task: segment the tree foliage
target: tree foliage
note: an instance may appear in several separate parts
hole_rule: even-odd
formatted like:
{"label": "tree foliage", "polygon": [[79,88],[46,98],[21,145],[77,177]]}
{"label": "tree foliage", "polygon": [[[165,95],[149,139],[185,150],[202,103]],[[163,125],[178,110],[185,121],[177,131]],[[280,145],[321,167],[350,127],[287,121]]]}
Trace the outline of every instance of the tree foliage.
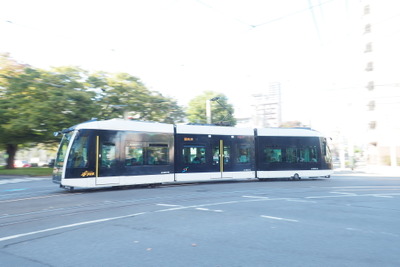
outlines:
{"label": "tree foliage", "polygon": [[0,148],[6,149],[8,156],[7,168],[13,168],[14,157],[18,147],[32,145],[39,143],[52,143],[60,141],[52,133],[90,119],[94,117],[101,119],[119,118],[125,115],[130,115],[137,119],[171,123],[183,121],[184,113],[182,108],[178,106],[176,100],[165,97],[159,93],[147,89],[139,79],[126,73],[112,74],[103,72],[91,73],[77,67],[61,67],[45,70],[34,68],[28,65],[18,63],[7,54],[0,54]]}
{"label": "tree foliage", "polygon": [[185,115],[181,107],[179,107],[176,100],[165,97],[158,92],[152,91],[146,88],[144,84],[137,78],[126,73],[110,74],[99,72],[90,76],[88,80],[92,88],[100,89],[98,99],[102,106],[100,118],[112,118],[126,116],[130,118],[141,120],[169,123],[181,122]]}
{"label": "tree foliage", "polygon": [[203,94],[196,97],[190,101],[187,110],[187,118],[190,123],[196,123],[205,124],[207,123],[206,110],[206,101],[209,100],[218,98],[218,100],[211,101],[211,123],[219,125],[227,125],[232,126],[236,125],[236,120],[233,115],[234,111],[233,106],[229,104],[226,96],[222,94],[211,91],[205,91]]}
{"label": "tree foliage", "polygon": [[302,122],[298,121],[285,121],[287,122],[283,122],[280,126],[280,127],[287,128],[305,127],[306,127]]}

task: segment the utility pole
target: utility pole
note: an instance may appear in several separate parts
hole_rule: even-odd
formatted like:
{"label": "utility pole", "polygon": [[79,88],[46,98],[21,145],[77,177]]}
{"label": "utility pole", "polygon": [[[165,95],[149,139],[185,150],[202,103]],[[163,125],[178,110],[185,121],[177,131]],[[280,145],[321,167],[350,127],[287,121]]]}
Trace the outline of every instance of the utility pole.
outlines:
{"label": "utility pole", "polygon": [[207,124],[211,124],[212,123],[211,118],[211,101],[212,100],[208,99],[206,101],[206,112]]}
{"label": "utility pole", "polygon": [[[230,112],[228,108],[219,101],[217,100],[220,100],[220,97],[216,97],[206,100],[206,110],[207,124],[211,124],[212,123],[211,114],[212,116],[211,109],[211,102],[216,102],[225,110],[226,110],[229,115],[233,117],[232,113]],[[227,114],[222,120],[220,123],[220,125],[222,125],[227,116]]]}

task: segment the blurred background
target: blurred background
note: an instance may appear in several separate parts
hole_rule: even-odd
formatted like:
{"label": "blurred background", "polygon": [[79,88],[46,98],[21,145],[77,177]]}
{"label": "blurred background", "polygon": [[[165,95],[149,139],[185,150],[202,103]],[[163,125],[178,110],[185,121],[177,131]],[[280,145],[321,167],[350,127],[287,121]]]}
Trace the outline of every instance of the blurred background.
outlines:
{"label": "blurred background", "polygon": [[[0,51],[6,59],[1,67],[2,74],[1,95],[3,102],[14,87],[5,62],[14,61],[37,71],[45,69],[47,75],[24,76],[37,84],[23,87],[20,82],[18,94],[23,95],[34,87],[40,92],[39,84],[61,88],[59,83],[45,81],[45,76],[67,73],[55,67],[72,66],[81,70],[74,82],[82,82],[81,90],[96,92],[92,100],[102,102],[95,114],[59,119],[52,127],[67,127],[95,116],[101,119],[120,117],[178,123],[185,122],[202,122],[205,118],[206,100],[219,96],[233,115],[236,127],[311,127],[330,137],[336,168],[342,169],[366,166],[398,166],[400,162],[400,121],[397,117],[400,112],[400,84],[399,75],[400,53],[400,2],[392,0],[297,0],[266,1],[262,0],[105,0],[95,1],[5,0],[0,11],[0,30],[2,37]],[[7,132],[15,123],[10,118],[24,116],[25,122],[33,117],[22,113],[5,116],[11,107],[3,103],[0,164],[6,164],[8,144],[18,143],[15,160],[19,160],[18,164],[47,165],[54,156],[56,138],[51,145],[38,138],[16,141]],[[128,100],[114,100],[109,94],[121,77],[105,82],[108,73],[129,73],[130,78],[124,78],[124,82],[135,77],[136,85],[147,90],[147,94],[162,97],[158,100],[143,98],[133,103],[138,94],[132,94]],[[143,113],[144,106],[139,107],[139,102],[166,103],[176,111],[168,118]],[[99,71],[104,74],[101,86],[90,79],[81,81],[89,77],[100,79]],[[77,86],[67,86],[68,80],[64,78],[62,86],[75,90]],[[53,103],[53,114],[63,109]],[[221,106],[212,102],[213,110]]]}

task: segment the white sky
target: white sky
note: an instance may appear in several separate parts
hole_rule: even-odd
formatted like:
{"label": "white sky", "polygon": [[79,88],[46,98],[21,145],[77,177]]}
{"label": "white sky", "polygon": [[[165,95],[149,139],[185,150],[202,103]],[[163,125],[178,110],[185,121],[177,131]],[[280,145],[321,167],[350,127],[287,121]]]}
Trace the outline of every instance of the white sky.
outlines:
{"label": "white sky", "polygon": [[351,100],[346,88],[359,86],[352,70],[359,67],[357,60],[361,53],[359,35],[360,3],[352,0],[146,0],[2,0],[0,11],[0,52],[10,52],[12,57],[19,61],[41,68],[66,65],[80,66],[85,69],[115,72],[126,72],[138,77],[150,88],[177,99],[181,105],[186,106],[191,99],[206,90],[224,93],[235,106],[238,115],[247,116],[252,94],[265,92],[271,82],[280,82],[283,96],[283,120],[299,120],[305,123],[312,123],[313,128],[324,127],[323,123],[337,112],[348,107]]}

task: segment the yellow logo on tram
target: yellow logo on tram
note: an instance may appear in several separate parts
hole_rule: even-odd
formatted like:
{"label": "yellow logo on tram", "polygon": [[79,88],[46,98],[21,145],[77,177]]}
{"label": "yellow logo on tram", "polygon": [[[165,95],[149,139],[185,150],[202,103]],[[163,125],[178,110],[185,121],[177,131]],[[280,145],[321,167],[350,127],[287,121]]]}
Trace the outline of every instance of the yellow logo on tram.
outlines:
{"label": "yellow logo on tram", "polygon": [[95,174],[95,172],[91,171],[84,171],[81,175],[81,177],[85,177],[94,176]]}

